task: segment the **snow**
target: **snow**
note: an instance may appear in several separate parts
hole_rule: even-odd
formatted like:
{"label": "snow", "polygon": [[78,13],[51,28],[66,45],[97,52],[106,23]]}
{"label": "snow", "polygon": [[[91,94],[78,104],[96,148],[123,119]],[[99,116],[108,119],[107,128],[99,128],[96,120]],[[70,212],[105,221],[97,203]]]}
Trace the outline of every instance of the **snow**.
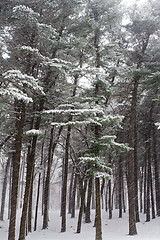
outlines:
{"label": "snow", "polygon": [[160,130],[160,123],[158,122],[154,124],[156,125],[154,126],[157,126],[157,129]]}
{"label": "snow", "polygon": [[41,130],[33,129],[30,130],[29,129],[26,133],[27,136],[42,135],[44,135],[45,132]]}
{"label": "snow", "polygon": [[32,98],[29,97],[24,93],[20,90],[16,88],[12,87],[14,86],[10,86],[6,89],[0,89],[0,95],[4,96],[8,96],[12,98],[19,99],[17,100],[22,100],[26,103],[33,102]]}
{"label": "snow", "polygon": [[[145,222],[145,215],[143,214],[140,215],[141,219],[141,223],[137,223],[137,229],[138,235],[132,236],[128,236],[128,213],[123,214],[123,218],[118,218],[118,210],[113,210],[113,219],[109,220],[108,215],[103,209],[102,214],[103,218],[102,225],[102,230],[103,240],[159,240],[160,232],[160,218],[157,218],[149,222]],[[59,216],[59,211],[53,209],[50,213],[49,229],[45,230],[41,230],[42,223],[42,219],[38,221],[38,228],[36,232],[32,232],[27,236],[26,240],[84,240],[95,240],[95,228],[93,227],[94,221],[94,210],[92,210],[92,219],[91,223],[84,223],[83,219],[82,230],[80,234],[76,234],[77,219],[72,218],[67,213],[67,230],[64,234],[60,232],[61,219]],[[8,232],[7,228],[8,222],[6,221],[4,222],[0,222],[0,235],[2,240],[7,240],[7,236]],[[17,240],[18,236],[18,229],[15,236],[17,236],[16,240]],[[78,213],[76,211],[76,218]],[[39,212],[39,218],[41,216]],[[19,223],[19,218],[18,221]]]}
{"label": "snow", "polygon": [[35,12],[30,8],[23,5],[18,5],[20,6],[15,6],[13,9],[14,16],[18,17],[24,14],[27,14],[31,17],[29,18],[34,17],[39,17],[40,15],[40,14]]}
{"label": "snow", "polygon": [[89,113],[93,113],[95,116],[97,112],[98,113],[104,114],[103,110],[101,109],[95,108],[93,109],[70,109],[62,110],[64,109],[60,110],[59,109],[49,110],[45,110],[44,113],[49,114],[55,114],[53,113],[62,114],[68,114],[66,113],[74,114],[78,114]]}

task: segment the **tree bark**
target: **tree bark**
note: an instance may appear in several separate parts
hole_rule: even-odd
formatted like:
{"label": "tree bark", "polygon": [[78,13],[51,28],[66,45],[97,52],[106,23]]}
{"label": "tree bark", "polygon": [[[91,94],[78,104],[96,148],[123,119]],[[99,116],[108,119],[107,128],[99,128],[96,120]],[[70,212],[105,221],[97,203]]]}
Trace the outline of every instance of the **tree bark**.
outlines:
{"label": "tree bark", "polygon": [[109,215],[109,219],[112,219],[112,196],[111,183],[111,179],[109,179],[108,184],[108,196],[109,194],[108,199],[108,203]]}
{"label": "tree bark", "polygon": [[31,186],[30,189],[29,197],[29,201],[28,205],[29,203],[28,208],[28,226],[27,224],[28,228],[28,232],[32,232],[32,211],[33,197],[33,187],[34,175],[34,171],[32,174]]}
{"label": "tree bark", "polygon": [[159,177],[159,173],[158,168],[159,170],[159,165],[157,156],[156,141],[157,137],[156,139],[156,131],[153,119],[152,120],[152,134],[153,148],[152,146],[153,156],[154,169],[155,175],[155,185],[156,207],[157,216],[160,216],[160,186]]}
{"label": "tree bark", "polygon": [[22,142],[23,134],[23,130],[25,119],[26,107],[24,102],[18,102],[18,100],[15,104],[16,118],[16,130],[17,132],[15,136],[15,140],[14,145],[15,143],[15,149],[14,147],[15,152],[13,155],[12,165],[13,165],[12,181],[12,185],[11,204],[11,209],[9,227],[9,231],[8,240],[15,240],[15,233],[16,219],[16,215],[18,195],[18,191],[19,173],[21,156]]}
{"label": "tree bark", "polygon": [[77,182],[77,175],[75,172],[74,182],[73,187],[72,198],[71,202],[72,201],[71,216],[71,218],[74,218],[75,216],[75,198],[76,194]]}
{"label": "tree bark", "polygon": [[61,211],[62,219],[61,228],[61,232],[65,232],[66,230],[66,204],[67,192],[67,188],[68,172],[68,167],[69,151],[69,145],[71,133],[71,127],[69,124],[67,131],[66,143],[65,147],[65,151],[64,166],[64,174],[62,186],[62,207]]}
{"label": "tree bark", "polygon": [[54,128],[52,128],[50,134],[50,140],[48,152],[48,158],[47,169],[47,173],[45,182],[44,193],[43,206],[44,204],[43,220],[43,225],[42,229],[44,229],[48,228],[49,212],[48,214],[49,203],[50,181],[51,168],[52,162],[52,156],[53,140],[53,134]]}
{"label": "tree bark", "polygon": [[85,199],[86,190],[87,186],[87,180],[85,180],[84,183],[84,188],[82,185],[81,199],[81,203],[79,213],[78,220],[77,229],[77,233],[80,233],[81,231],[82,217],[84,209]]}
{"label": "tree bark", "polygon": [[138,165],[137,150],[137,126],[136,117],[135,119],[134,134],[135,135],[134,139],[135,137],[134,142],[134,179],[135,191],[134,189],[135,195],[135,210],[136,218],[136,222],[140,222],[139,214],[139,210],[138,195]]}
{"label": "tree bark", "polygon": [[101,207],[100,198],[101,200],[100,195],[100,180],[99,178],[95,178],[95,182],[96,194],[96,215],[95,219],[96,229],[96,235],[95,240],[102,240],[102,231],[101,216]]}
{"label": "tree bark", "polygon": [[118,180],[119,184],[119,218],[122,218],[122,181],[123,177],[122,168],[122,158],[123,157],[119,156],[119,170],[118,168],[119,174],[119,182]]}
{"label": "tree bark", "polygon": [[[35,157],[37,141],[38,137],[37,135],[35,136],[33,136],[33,137],[31,145],[31,150],[29,149],[27,156],[27,166],[26,181],[24,197],[22,213],[20,225],[19,240],[25,240],[26,232],[26,226],[28,207],[30,190],[32,181],[32,177],[34,170]],[[36,118],[35,129],[39,129],[41,120],[41,116],[40,116]],[[40,103],[39,110],[40,113],[43,109],[44,103],[44,99],[42,99]]]}
{"label": "tree bark", "polygon": [[11,159],[10,161],[10,157],[8,157],[7,162],[5,167],[5,171],[3,183],[2,192],[1,205],[0,220],[3,221],[4,215],[4,211],[5,203],[6,195],[7,185],[7,181],[8,173]]}
{"label": "tree bark", "polygon": [[90,215],[91,202],[92,190],[92,184],[93,180],[92,177],[91,177],[88,182],[88,189],[87,200],[87,204],[85,210],[85,221],[86,223],[90,223],[91,222]]}
{"label": "tree bark", "polygon": [[[129,235],[136,235],[137,233],[136,227],[135,210],[135,189],[134,168],[134,151],[132,150],[131,149],[128,153],[128,195],[129,216]],[[136,109],[137,98],[138,82],[139,78],[135,76],[134,81],[134,86],[132,96],[131,106],[130,117],[129,136],[129,147],[133,149],[134,148],[135,134],[135,127]]]}
{"label": "tree bark", "polygon": [[69,195],[69,200],[68,213],[71,214],[72,210],[72,199],[73,189],[74,175],[75,175],[74,170],[74,166],[72,169],[71,179],[70,180]]}

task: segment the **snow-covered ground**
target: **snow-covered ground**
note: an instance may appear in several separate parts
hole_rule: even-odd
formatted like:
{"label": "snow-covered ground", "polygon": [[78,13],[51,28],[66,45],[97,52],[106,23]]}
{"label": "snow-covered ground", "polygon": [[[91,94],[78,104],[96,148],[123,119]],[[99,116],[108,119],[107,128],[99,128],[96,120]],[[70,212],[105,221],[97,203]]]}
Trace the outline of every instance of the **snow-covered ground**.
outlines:
{"label": "snow-covered ground", "polygon": [[[138,235],[134,236],[128,236],[128,218],[127,214],[124,214],[122,219],[118,219],[118,212],[114,210],[113,215],[113,219],[111,220],[108,219],[108,215],[106,212],[102,212],[103,218],[102,225],[103,223],[103,240],[160,240],[160,218],[157,218],[149,222],[145,222],[145,216],[141,213],[141,222],[137,224]],[[95,228],[93,227],[94,217],[94,211],[92,214],[92,222],[88,224],[83,222],[82,227],[82,231],[80,234],[76,234],[76,230],[77,220],[75,219],[71,219],[69,214],[67,217],[67,233],[61,233],[60,230],[61,219],[59,216],[59,212],[58,210],[50,212],[50,216],[49,229],[47,230],[41,230],[42,223],[42,219],[39,218],[37,231],[32,233],[27,236],[26,240],[95,240]],[[5,222],[0,222],[0,240],[7,240],[8,230],[8,221],[3,221]],[[18,239],[18,228],[16,234]],[[20,218],[18,216],[18,223]]]}

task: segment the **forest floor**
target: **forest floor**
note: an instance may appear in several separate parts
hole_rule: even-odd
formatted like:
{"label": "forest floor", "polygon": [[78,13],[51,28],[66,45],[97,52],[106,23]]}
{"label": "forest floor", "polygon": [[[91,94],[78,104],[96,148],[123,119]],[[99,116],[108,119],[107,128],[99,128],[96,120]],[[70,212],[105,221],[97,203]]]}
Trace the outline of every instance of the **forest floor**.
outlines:
{"label": "forest floor", "polygon": [[[123,214],[123,218],[118,218],[118,211],[113,211],[113,219],[109,220],[108,215],[105,211],[102,211],[103,218],[102,223],[103,240],[160,240],[160,218],[153,219],[149,222],[145,222],[145,215],[142,214],[140,215],[141,221],[140,223],[137,223],[137,229],[138,235],[132,236],[128,236],[128,213]],[[76,234],[77,219],[70,218],[70,215],[67,215],[67,233],[61,233],[60,230],[61,219],[59,216],[59,211],[55,210],[50,212],[50,217],[49,228],[46,230],[41,230],[42,220],[40,215],[38,221],[38,227],[36,232],[31,233],[27,236],[26,240],[95,240],[95,228],[93,227],[94,219],[94,212],[92,212],[92,222],[88,224],[83,222],[82,226],[82,230],[80,234]],[[7,220],[3,222],[0,222],[0,240],[7,240],[8,230],[8,222]],[[19,226],[20,217],[18,215],[17,221],[17,225]],[[17,229],[16,234],[18,239],[18,228]]]}

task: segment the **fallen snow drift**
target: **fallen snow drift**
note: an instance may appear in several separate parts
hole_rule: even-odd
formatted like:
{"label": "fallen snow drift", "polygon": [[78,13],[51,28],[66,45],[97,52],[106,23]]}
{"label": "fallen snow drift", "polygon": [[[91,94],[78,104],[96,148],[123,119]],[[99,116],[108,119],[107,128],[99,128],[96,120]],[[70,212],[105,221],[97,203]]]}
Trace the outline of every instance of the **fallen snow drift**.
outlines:
{"label": "fallen snow drift", "polygon": [[[118,211],[113,211],[113,219],[109,220],[108,215],[104,210],[102,213],[103,218],[102,222],[103,230],[102,228],[103,236],[103,240],[160,240],[160,218],[157,218],[149,222],[145,222],[145,215],[142,214],[140,215],[141,221],[140,223],[137,223],[137,227],[138,235],[134,236],[128,236],[128,214],[123,214],[123,218],[121,219],[118,218]],[[36,232],[32,232],[27,236],[26,240],[95,240],[95,228],[93,227],[94,219],[94,211],[92,211],[92,222],[88,224],[83,222],[82,226],[82,230],[80,234],[76,234],[77,219],[71,219],[69,213],[67,216],[67,233],[60,233],[61,218],[59,216],[59,211],[50,211],[50,217],[49,228],[46,230],[41,230],[42,222],[41,214],[39,215],[38,228]],[[8,221],[0,222],[0,239],[7,240],[8,232],[8,223]],[[18,216],[17,226],[19,226],[20,217]],[[18,240],[18,227],[17,229],[16,236]]]}

